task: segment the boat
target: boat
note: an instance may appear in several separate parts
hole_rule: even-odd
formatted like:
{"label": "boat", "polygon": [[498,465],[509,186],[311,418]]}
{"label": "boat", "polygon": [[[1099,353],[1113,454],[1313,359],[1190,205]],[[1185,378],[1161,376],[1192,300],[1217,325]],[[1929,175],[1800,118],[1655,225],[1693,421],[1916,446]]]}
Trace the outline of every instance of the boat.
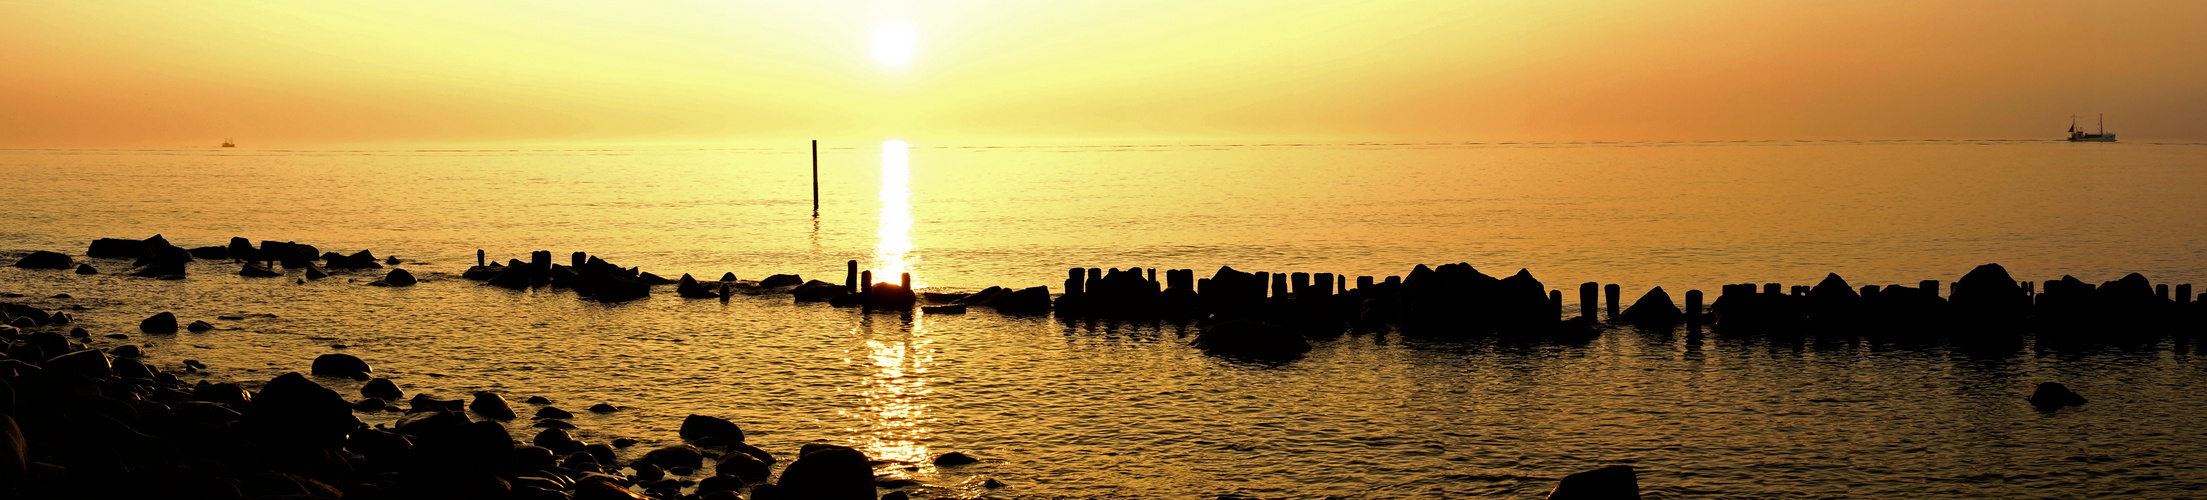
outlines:
{"label": "boat", "polygon": [[2116,142],[2116,134],[2105,133],[2104,122],[2104,113],[2100,118],[2099,133],[2086,133],[2079,128],[2076,123],[2075,117],[2073,116],[2072,125],[2069,129],[2070,135],[2067,140],[2071,142]]}
{"label": "boat", "polygon": [[231,139],[226,138],[223,142],[220,147],[227,148],[232,148],[236,147],[234,143]]}

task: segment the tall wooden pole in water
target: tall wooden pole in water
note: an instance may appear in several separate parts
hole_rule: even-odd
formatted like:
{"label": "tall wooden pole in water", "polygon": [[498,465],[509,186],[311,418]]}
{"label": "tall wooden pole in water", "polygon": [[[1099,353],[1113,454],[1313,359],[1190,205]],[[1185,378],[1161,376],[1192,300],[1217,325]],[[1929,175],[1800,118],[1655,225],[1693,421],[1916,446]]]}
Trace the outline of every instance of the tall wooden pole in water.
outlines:
{"label": "tall wooden pole in water", "polygon": [[816,219],[819,214],[820,203],[819,188],[818,153],[818,140],[811,140],[812,168],[813,215]]}

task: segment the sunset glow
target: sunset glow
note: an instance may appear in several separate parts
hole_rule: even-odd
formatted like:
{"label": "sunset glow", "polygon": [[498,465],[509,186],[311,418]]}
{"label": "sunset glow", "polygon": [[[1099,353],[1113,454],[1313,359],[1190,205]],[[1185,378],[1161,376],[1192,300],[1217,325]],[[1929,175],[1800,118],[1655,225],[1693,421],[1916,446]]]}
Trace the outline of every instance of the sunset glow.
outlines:
{"label": "sunset glow", "polygon": [[358,4],[32,0],[0,3],[0,76],[0,146],[207,145],[231,136],[247,148],[350,143],[710,142],[818,138],[830,133],[869,137],[1325,137],[1472,140],[1595,140],[2033,137],[2075,115],[2106,114],[2131,133],[2182,139],[2207,136],[2198,89],[2207,87],[2207,59],[2191,54],[2207,44],[2207,4],[2177,1],[2004,3],[1997,9],[1936,2],[1879,3],[1719,0],[1659,4],[1592,0],[1532,3],[1429,1],[1372,2],[948,1],[909,5],[871,1],[611,4],[498,0],[457,4],[412,0]]}

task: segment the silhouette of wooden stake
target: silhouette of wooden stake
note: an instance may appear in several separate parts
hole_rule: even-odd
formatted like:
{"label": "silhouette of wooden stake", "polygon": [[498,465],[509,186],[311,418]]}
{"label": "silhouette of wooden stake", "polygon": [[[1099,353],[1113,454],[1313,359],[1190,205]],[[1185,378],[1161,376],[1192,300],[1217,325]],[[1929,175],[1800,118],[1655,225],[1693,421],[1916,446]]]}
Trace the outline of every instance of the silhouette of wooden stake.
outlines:
{"label": "silhouette of wooden stake", "polygon": [[1617,284],[1608,284],[1603,287],[1607,301],[1607,312],[1609,317],[1613,319],[1617,317],[1620,313],[1621,287]]}
{"label": "silhouette of wooden stake", "polygon": [[477,267],[486,266],[486,255],[484,250],[478,248],[477,255]]}
{"label": "silhouette of wooden stake", "polygon": [[1368,289],[1374,285],[1374,278],[1370,276],[1358,276],[1356,279],[1356,285],[1357,289]]}
{"label": "silhouette of wooden stake", "polygon": [[1599,298],[1598,294],[1599,284],[1595,282],[1586,282],[1579,286],[1579,297],[1582,307],[1582,316],[1590,320],[1598,318]]}
{"label": "silhouette of wooden stake", "polygon": [[813,215],[816,219],[819,215],[820,207],[818,157],[818,140],[811,140],[812,175],[813,207]]}
{"label": "silhouette of wooden stake", "polygon": [[1688,290],[1685,296],[1687,319],[1689,324],[1699,324],[1704,302],[1704,295],[1702,291],[1698,290]]}
{"label": "silhouette of wooden stake", "polygon": [[1080,294],[1085,292],[1084,281],[1086,271],[1082,268],[1070,268],[1068,271],[1068,277],[1064,282],[1065,294]]}
{"label": "silhouette of wooden stake", "polygon": [[2193,288],[2191,284],[2182,284],[2177,286],[2176,291],[2176,301],[2180,304],[2185,304],[2190,302],[2193,297],[2192,290]]}
{"label": "silhouette of wooden stake", "polygon": [[1554,311],[1554,313],[1560,316],[1560,313],[1563,309],[1563,293],[1559,290],[1551,290],[1549,296],[1551,306]]}
{"label": "silhouette of wooden stake", "polygon": [[846,280],[845,284],[847,293],[858,293],[860,275],[857,260],[848,260],[847,265]]}
{"label": "silhouette of wooden stake", "polygon": [[1938,297],[1942,295],[1941,290],[1941,282],[1938,280],[1922,280],[1919,284],[1921,289],[1926,292],[1932,297]]}
{"label": "silhouette of wooden stake", "polygon": [[861,272],[860,289],[860,293],[870,293],[871,286],[873,282],[872,272],[869,270]]}
{"label": "silhouette of wooden stake", "polygon": [[912,291],[912,280],[910,272],[900,273],[900,286],[907,291]]}
{"label": "silhouette of wooden stake", "polygon": [[2155,289],[2157,294],[2161,300],[2166,301],[2171,300],[2170,293],[2170,287],[2166,284],[2157,284]]}

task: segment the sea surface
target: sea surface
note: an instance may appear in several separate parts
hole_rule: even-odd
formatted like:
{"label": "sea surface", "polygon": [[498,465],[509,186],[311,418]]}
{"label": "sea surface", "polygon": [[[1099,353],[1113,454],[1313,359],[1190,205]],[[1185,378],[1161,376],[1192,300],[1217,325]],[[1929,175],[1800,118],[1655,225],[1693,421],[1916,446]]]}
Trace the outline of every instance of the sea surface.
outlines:
{"label": "sea surface", "polygon": [[[2158,283],[2207,283],[2207,144],[2078,144],[2044,141],[1822,141],[1575,143],[957,143],[826,141],[818,154],[820,207],[814,216],[811,157],[805,144],[634,148],[270,150],[264,149],[0,149],[0,258],[45,249],[80,255],[93,238],[163,236],[184,247],[224,244],[232,235],[397,257],[424,282],[411,288],[368,287],[369,272],[310,282],[236,277],[235,264],[200,262],[179,282],[123,277],[128,261],[88,259],[103,275],[0,268],[0,290],[45,308],[75,307],[95,346],[144,344],[153,365],[178,372],[187,358],[211,365],[193,377],[257,384],[332,351],[358,355],[406,390],[456,399],[478,390],[548,398],[569,411],[608,401],[627,410],[576,418],[583,440],[643,439],[628,455],[676,442],[675,427],[691,412],[726,417],[785,460],[804,442],[845,442],[887,461],[877,472],[918,481],[915,497],[1012,498],[1541,498],[1560,476],[1615,463],[1636,466],[1647,498],[2185,498],[2207,490],[2207,358],[2191,332],[2126,332],[2118,342],[2053,342],[2022,331],[2013,340],[1971,343],[1874,329],[1737,336],[1718,330],[1610,328],[1594,340],[1429,337],[1391,332],[1327,335],[1304,360],[1266,365],[1211,357],[1184,345],[1196,326],[995,315],[870,314],[771,295],[685,301],[664,287],[648,300],[601,305],[556,288],[514,292],[457,278],[482,248],[494,259],[580,251],[665,276],[762,278],[780,272],[840,283],[845,259],[939,292],[1058,284],[1068,267],[1149,267],[1402,276],[1414,265],[1465,262],[1498,277],[1525,268],[1557,291],[1585,281],[1714,293],[1724,283],[1810,284],[1834,272],[1856,285],[1951,281],[1978,264],[1999,262],[2022,280],[2110,281],[2135,271]],[[2049,413],[2022,401],[2039,381],[2068,382],[2092,403]],[[159,310],[217,325],[211,332],[145,336],[135,322]],[[981,464],[936,468],[926,459],[953,450],[986,458]],[[359,382],[319,380],[351,396]]]}

